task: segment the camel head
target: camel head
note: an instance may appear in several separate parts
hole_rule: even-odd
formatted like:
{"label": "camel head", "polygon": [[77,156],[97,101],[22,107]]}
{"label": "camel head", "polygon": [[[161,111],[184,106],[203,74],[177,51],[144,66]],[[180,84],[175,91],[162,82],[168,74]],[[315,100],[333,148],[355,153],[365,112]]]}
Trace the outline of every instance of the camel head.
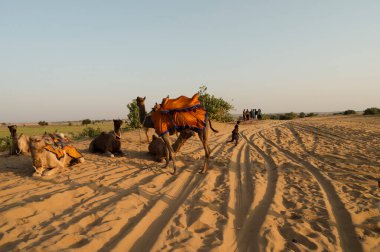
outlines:
{"label": "camel head", "polygon": [[160,110],[161,109],[161,105],[157,103],[156,102],[152,110],[155,111],[155,112]]}
{"label": "camel head", "polygon": [[44,170],[42,159],[42,155],[44,151],[44,147],[46,146],[45,138],[47,137],[32,136],[31,138],[30,136],[30,141],[29,145],[33,162],[33,167],[35,170],[35,175],[42,176],[42,174]]}
{"label": "camel head", "polygon": [[10,132],[12,137],[16,134],[17,128],[17,126],[15,125],[10,125],[12,126],[8,126],[8,128]]}
{"label": "camel head", "polygon": [[142,106],[145,105],[145,101],[146,97],[142,98],[143,97],[138,97],[136,98],[137,104],[138,106]]}

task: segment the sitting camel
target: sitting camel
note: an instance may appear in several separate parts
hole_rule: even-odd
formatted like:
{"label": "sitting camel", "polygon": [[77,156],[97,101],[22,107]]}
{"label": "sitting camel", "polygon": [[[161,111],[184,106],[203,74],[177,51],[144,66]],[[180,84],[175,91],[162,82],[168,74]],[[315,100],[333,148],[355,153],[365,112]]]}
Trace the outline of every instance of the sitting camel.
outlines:
{"label": "sitting camel", "polygon": [[10,155],[14,155],[25,154],[30,152],[29,146],[30,138],[27,136],[23,134],[22,134],[19,136],[18,137],[17,130],[17,126],[15,125],[10,125],[12,126],[8,126],[11,136],[13,143],[11,146],[10,151]]}
{"label": "sitting camel", "polygon": [[[166,162],[166,167],[169,163],[169,153],[167,150],[166,145],[162,138],[158,137],[154,134],[153,137],[152,141],[149,145],[148,147],[149,153],[153,155],[156,159],[157,162],[161,162],[164,157]],[[195,136],[195,133],[191,130],[183,130],[175,142],[172,146],[173,149],[176,154],[183,145],[190,137]]]}
{"label": "sitting camel", "polygon": [[103,132],[98,136],[90,142],[89,151],[92,153],[97,153],[95,152],[104,153],[110,157],[114,157],[114,153],[115,154],[123,155],[123,152],[121,150],[121,126],[124,122],[121,120],[113,120],[114,124],[114,131],[109,133]]}
{"label": "sitting camel", "polygon": [[149,153],[153,155],[155,158],[157,162],[161,162],[163,158],[165,158],[167,165],[169,162],[169,156],[166,147],[165,142],[160,138],[155,135],[153,135],[152,140],[148,147]]}
{"label": "sitting camel", "polygon": [[[209,129],[217,133],[218,131],[212,128],[211,121],[207,116],[207,112],[201,105],[200,101],[198,100],[199,94],[197,93],[191,98],[189,98],[182,96],[176,99],[169,100],[168,98],[163,99],[162,104],[156,104],[153,109],[151,116],[153,124],[157,134],[159,134],[164,141],[169,155],[169,159],[171,159],[173,163],[173,174],[176,174],[175,153],[178,152],[183,145],[193,134],[192,132],[197,132],[205,151],[205,161],[203,167],[200,171],[200,173],[205,173],[208,168],[208,161],[211,153],[208,143],[208,139]],[[175,144],[172,146],[169,136],[174,130],[179,131],[180,134]],[[179,103],[187,105],[183,108],[177,108],[173,109],[171,105]],[[164,166],[167,167],[169,162]]]}
{"label": "sitting camel", "polygon": [[57,173],[62,171],[66,167],[73,165],[77,163],[83,163],[84,159],[82,155],[72,146],[66,146],[63,148],[59,147],[54,144],[54,140],[47,134],[41,137],[39,136],[30,137],[30,149],[32,157],[33,162],[33,166],[35,170],[34,176],[49,176]]}

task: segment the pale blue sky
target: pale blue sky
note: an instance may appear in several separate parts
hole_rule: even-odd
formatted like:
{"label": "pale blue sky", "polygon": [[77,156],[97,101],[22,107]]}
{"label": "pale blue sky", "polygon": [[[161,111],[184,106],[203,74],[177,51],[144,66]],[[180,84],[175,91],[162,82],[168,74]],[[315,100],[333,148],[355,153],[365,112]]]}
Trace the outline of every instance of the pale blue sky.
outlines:
{"label": "pale blue sky", "polygon": [[125,105],[137,96],[147,96],[148,107],[166,96],[193,95],[201,84],[207,85],[210,93],[232,102],[239,113],[245,108],[260,108],[265,112],[291,112],[336,111],[348,109],[362,110],[372,106],[380,106],[380,1],[311,1],[306,0],[268,1],[202,1],[0,1],[0,122],[49,121],[65,120],[126,118],[128,111]]}

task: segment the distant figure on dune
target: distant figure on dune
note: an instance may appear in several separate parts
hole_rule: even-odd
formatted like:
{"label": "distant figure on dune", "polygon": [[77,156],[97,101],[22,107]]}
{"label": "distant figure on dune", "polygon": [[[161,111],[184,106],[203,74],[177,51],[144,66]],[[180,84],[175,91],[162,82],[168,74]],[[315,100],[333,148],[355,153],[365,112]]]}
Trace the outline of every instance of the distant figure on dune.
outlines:
{"label": "distant figure on dune", "polygon": [[235,141],[235,146],[237,146],[239,138],[239,127],[240,121],[237,121],[236,125],[235,126],[233,131],[232,132],[232,139],[229,141],[226,142],[229,143]]}
{"label": "distant figure on dune", "polygon": [[258,109],[257,114],[257,119],[260,120],[262,119],[262,116],[261,109]]}
{"label": "distant figure on dune", "polygon": [[12,126],[8,126],[9,132],[10,130],[12,140],[13,142],[10,149],[10,155],[16,155],[29,153],[30,151],[29,147],[30,139],[29,137],[23,134],[22,133],[19,137],[17,133],[17,126],[15,125],[10,125]]}
{"label": "distant figure on dune", "polygon": [[103,153],[110,157],[114,157],[114,153],[115,154],[123,155],[123,152],[121,150],[121,126],[124,122],[121,120],[113,120],[114,124],[114,131],[109,133],[103,132],[98,136],[90,142],[89,151],[92,153]]}

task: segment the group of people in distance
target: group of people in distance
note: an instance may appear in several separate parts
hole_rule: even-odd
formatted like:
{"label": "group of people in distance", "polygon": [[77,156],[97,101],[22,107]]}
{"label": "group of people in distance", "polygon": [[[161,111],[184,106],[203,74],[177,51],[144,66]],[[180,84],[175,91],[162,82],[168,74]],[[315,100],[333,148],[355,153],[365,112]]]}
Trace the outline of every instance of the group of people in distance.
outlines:
{"label": "group of people in distance", "polygon": [[252,109],[249,111],[248,109],[244,109],[243,112],[243,119],[244,121],[252,119],[252,120],[254,119],[258,119],[258,120],[262,119],[261,109]]}

